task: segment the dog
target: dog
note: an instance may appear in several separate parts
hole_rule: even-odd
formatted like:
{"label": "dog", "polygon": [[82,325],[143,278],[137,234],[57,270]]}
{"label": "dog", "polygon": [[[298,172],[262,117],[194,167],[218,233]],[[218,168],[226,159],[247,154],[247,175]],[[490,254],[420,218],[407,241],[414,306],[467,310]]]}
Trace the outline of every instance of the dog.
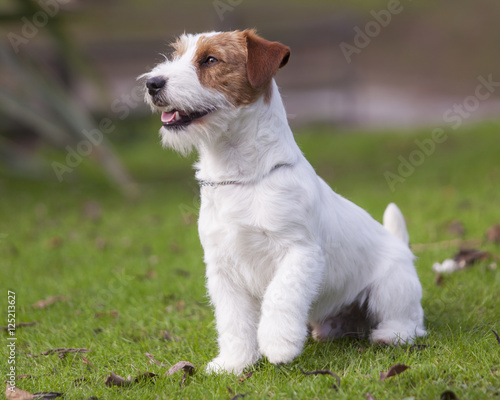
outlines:
{"label": "dog", "polygon": [[264,356],[273,364],[289,363],[301,353],[308,334],[319,341],[351,336],[369,335],[371,342],[396,345],[412,343],[416,337],[426,335],[421,304],[422,290],[414,265],[404,218],[396,205],[391,203],[384,213],[383,226],[362,209],[334,192],[315,172],[296,144],[274,76],[289,61],[290,48],[280,43],[265,40],[252,30],[181,35],[173,45],[172,56],[141,77],[145,80],[146,102],[161,115],[160,137],[163,145],[185,154],[195,149],[200,156],[194,167],[202,191],[198,227],[204,255],[208,293],[215,310],[219,355],[205,367],[208,373],[226,372],[238,374]]}

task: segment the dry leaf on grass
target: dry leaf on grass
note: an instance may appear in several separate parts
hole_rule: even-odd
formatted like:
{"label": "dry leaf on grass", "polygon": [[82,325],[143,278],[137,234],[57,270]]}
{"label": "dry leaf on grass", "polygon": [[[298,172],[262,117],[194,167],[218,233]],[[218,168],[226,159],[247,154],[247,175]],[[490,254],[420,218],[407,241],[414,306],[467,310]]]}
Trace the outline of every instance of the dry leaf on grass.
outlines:
{"label": "dry leaf on grass", "polygon": [[105,385],[109,387],[115,386],[122,387],[120,386],[125,386],[131,384],[132,380],[131,376],[130,376],[126,379],[118,375],[113,372],[106,376]]}
{"label": "dry leaf on grass", "polygon": [[17,387],[14,387],[9,384],[7,384],[5,393],[6,399],[13,400],[41,400],[46,399],[44,400],[54,399],[60,397],[64,395],[64,393],[54,392],[40,392],[32,394],[26,391],[22,390]]}
{"label": "dry leaf on grass", "polygon": [[458,263],[460,267],[464,268],[473,265],[476,261],[483,260],[487,259],[491,257],[490,253],[476,249],[462,249],[455,255],[453,259]]}
{"label": "dry leaf on grass", "polygon": [[375,400],[375,399],[368,391],[366,394],[366,399],[369,400]]}
{"label": "dry leaf on grass", "polygon": [[40,300],[31,306],[34,308],[37,309],[43,309],[57,302],[65,301],[69,300],[64,296],[52,296],[42,300]]}
{"label": "dry leaf on grass", "polygon": [[94,317],[98,318],[105,317],[111,317],[115,318],[115,319],[119,317],[119,312],[116,310],[111,310],[111,311],[95,313],[94,316]]}
{"label": "dry leaf on grass", "polygon": [[460,220],[453,220],[448,224],[447,228],[447,232],[455,236],[459,236],[460,237],[464,236],[465,232],[465,228],[463,224]]}
{"label": "dry leaf on grass", "polygon": [[429,345],[421,344],[417,344],[409,347],[408,350],[410,353],[416,351],[421,351],[427,348],[428,346]]}
{"label": "dry leaf on grass", "polygon": [[[20,327],[26,327],[33,326],[39,323],[36,320],[35,322],[25,323],[22,322],[15,324],[15,329],[19,328]],[[8,326],[2,326],[1,325],[0,330],[9,330],[10,327]]]}
{"label": "dry leaf on grass", "polygon": [[166,330],[160,330],[159,332],[162,338],[167,341],[179,341],[182,340],[178,337],[173,336]]}
{"label": "dry leaf on grass", "polygon": [[85,348],[54,348],[39,354],[40,355],[35,355],[29,354],[26,356],[33,358],[49,355],[55,354],[59,354],[59,357],[63,357],[65,354],[70,353],[85,353],[90,352],[90,350]]}
{"label": "dry leaf on grass", "polygon": [[446,259],[441,263],[437,262],[433,264],[432,268],[434,272],[439,273],[450,273],[461,270],[472,265],[477,261],[482,260],[489,259],[491,256],[491,254],[487,252],[475,249],[461,249],[458,253],[453,256],[453,259]]}
{"label": "dry leaf on grass", "polygon": [[161,367],[167,367],[169,366],[156,360],[153,355],[148,352],[145,353],[145,354],[147,358],[149,358],[151,364],[155,364]]}
{"label": "dry leaf on grass", "polygon": [[140,382],[145,381],[151,380],[158,376],[151,372],[145,372],[138,375],[134,378],[129,375],[126,379],[112,372],[107,376],[105,381],[105,385],[109,387],[115,386],[120,387],[126,386]]}
{"label": "dry leaf on grass", "polygon": [[9,384],[8,383],[5,391],[5,395],[6,399],[21,400],[29,400],[34,399],[34,395],[28,392],[22,390],[17,387],[13,387]]}
{"label": "dry leaf on grass", "polygon": [[410,367],[403,364],[398,363],[390,367],[388,371],[386,372],[380,372],[380,381],[383,381],[390,377],[400,374],[410,368]]}
{"label": "dry leaf on grass", "polygon": [[337,391],[340,386],[340,378],[338,375],[333,372],[329,370],[317,370],[309,372],[304,371],[302,368],[300,368],[301,372],[305,375],[329,375],[335,378],[337,383],[338,384],[333,384],[330,388],[336,389]]}
{"label": "dry leaf on grass", "polygon": [[459,400],[455,393],[450,390],[447,390],[441,394],[440,399],[441,400]]}
{"label": "dry leaf on grass", "polygon": [[238,394],[232,398],[230,399],[232,400],[236,400],[242,398],[243,398],[247,395],[245,394]]}
{"label": "dry leaf on grass", "polygon": [[486,233],[486,239],[488,242],[499,243],[500,243],[500,226],[499,224],[495,224],[488,229]]}
{"label": "dry leaf on grass", "polygon": [[248,372],[248,373],[244,375],[240,378],[238,380],[239,383],[241,383],[250,378],[251,376],[252,378],[253,372]]}
{"label": "dry leaf on grass", "polygon": [[195,366],[191,363],[187,361],[180,361],[169,369],[164,375],[165,376],[171,376],[181,370],[184,370],[184,374],[181,382],[180,384],[181,388],[184,384],[188,374],[191,375],[193,374],[195,370]]}
{"label": "dry leaf on grass", "polygon": [[48,240],[47,244],[49,248],[56,248],[62,245],[63,242],[61,238],[59,237],[53,237]]}

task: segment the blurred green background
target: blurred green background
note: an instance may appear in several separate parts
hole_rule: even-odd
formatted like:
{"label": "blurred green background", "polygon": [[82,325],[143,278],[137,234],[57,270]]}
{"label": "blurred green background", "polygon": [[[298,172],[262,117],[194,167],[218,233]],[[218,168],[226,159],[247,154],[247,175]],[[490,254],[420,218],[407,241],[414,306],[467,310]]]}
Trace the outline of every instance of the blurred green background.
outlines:
{"label": "blurred green background", "polygon": [[[167,44],[182,32],[255,28],[266,38],[283,42],[292,48],[292,60],[278,77],[291,123],[296,127],[319,125],[336,126],[347,132],[357,128],[383,130],[387,128],[403,131],[417,126],[438,126],[446,124],[442,114],[474,93],[479,77],[496,76],[500,62],[498,47],[500,3],[494,0],[392,1],[285,1],[229,0],[197,1],[123,0],[87,1],[65,0],[2,0],[0,8],[2,43],[0,73],[0,160],[2,175],[22,175],[29,178],[69,180],[78,178],[78,168],[54,164],[53,154],[44,153],[45,148],[58,149],[64,157],[71,153],[69,146],[77,153],[69,164],[80,164],[92,159],[129,195],[134,191],[132,181],[111,143],[140,140],[132,126],[148,115],[136,77],[162,60],[161,54],[169,51]],[[464,122],[470,123],[496,117],[500,108],[500,91],[494,91]],[[87,140],[82,131],[95,133],[95,137],[104,139],[88,149],[79,142]],[[147,124],[138,136],[154,135],[157,128]],[[356,50],[347,57],[341,48],[357,44]],[[358,39],[360,31],[370,35]]]}

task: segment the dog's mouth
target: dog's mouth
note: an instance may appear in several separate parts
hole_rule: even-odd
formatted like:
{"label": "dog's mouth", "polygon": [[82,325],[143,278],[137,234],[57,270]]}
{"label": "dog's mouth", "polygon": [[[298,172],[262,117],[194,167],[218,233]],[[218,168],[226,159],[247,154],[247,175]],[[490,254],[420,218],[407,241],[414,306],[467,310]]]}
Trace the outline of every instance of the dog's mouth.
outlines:
{"label": "dog's mouth", "polygon": [[164,127],[171,128],[179,128],[186,127],[192,123],[192,122],[201,118],[213,111],[214,110],[205,110],[193,112],[186,112],[179,110],[173,109],[168,111],[163,111],[161,115],[161,121]]}

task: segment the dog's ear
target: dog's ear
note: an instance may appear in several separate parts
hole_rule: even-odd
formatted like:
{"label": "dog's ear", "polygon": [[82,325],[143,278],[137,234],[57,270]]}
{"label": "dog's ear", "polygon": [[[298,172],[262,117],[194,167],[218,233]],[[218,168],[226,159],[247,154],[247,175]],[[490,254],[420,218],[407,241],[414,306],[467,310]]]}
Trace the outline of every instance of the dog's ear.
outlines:
{"label": "dog's ear", "polygon": [[286,65],[290,56],[290,48],[280,43],[266,40],[258,36],[254,30],[246,30],[242,33],[246,36],[247,50],[247,74],[250,85],[255,89],[261,89],[265,87],[273,77],[279,69]]}

